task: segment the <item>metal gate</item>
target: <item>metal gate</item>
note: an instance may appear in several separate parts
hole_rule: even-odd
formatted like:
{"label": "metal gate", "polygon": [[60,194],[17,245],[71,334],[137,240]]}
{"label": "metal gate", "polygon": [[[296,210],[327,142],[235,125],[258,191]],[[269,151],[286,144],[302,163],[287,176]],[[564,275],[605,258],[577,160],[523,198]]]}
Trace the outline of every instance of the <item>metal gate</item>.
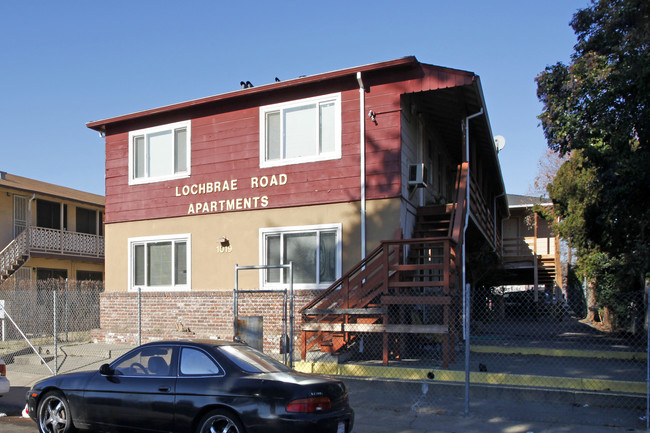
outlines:
{"label": "metal gate", "polygon": [[[295,319],[293,281],[293,261],[286,265],[266,265],[244,266],[235,265],[235,286],[233,294],[233,334],[235,338],[240,338],[252,346],[263,351],[263,316],[253,316],[239,317],[239,296],[242,294],[283,294],[282,307],[282,324],[281,347],[280,351],[283,356],[283,363],[293,369],[294,335]],[[283,289],[275,290],[271,289],[243,290],[239,290],[239,270],[268,270],[270,269],[289,269],[289,289]]]}

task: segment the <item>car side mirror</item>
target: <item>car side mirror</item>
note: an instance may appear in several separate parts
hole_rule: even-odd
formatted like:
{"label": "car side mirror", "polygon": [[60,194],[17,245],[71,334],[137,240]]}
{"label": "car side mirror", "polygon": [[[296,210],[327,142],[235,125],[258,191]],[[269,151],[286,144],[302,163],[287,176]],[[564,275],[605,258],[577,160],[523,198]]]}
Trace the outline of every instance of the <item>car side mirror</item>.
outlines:
{"label": "car side mirror", "polygon": [[102,364],[99,370],[100,374],[107,376],[110,376],[114,374],[114,372],[111,368],[109,364]]}

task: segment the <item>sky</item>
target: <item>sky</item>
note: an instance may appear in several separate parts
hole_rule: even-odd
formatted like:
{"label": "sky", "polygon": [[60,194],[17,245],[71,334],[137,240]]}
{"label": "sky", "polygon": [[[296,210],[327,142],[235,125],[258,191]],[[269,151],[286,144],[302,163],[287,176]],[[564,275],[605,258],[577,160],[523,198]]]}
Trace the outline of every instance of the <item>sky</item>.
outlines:
{"label": "sky", "polygon": [[493,134],[505,136],[506,146],[498,155],[508,194],[528,194],[547,146],[537,117],[543,109],[536,96],[535,78],[547,65],[569,61],[576,39],[569,23],[575,11],[589,6],[589,0],[492,0],[308,1],[130,0],[97,1],[3,0],[0,6],[0,171],[104,195],[104,139],[84,125],[88,122],[238,90],[243,79],[256,85],[269,84],[277,77],[284,80],[414,55],[420,62],[475,72],[480,77]]}

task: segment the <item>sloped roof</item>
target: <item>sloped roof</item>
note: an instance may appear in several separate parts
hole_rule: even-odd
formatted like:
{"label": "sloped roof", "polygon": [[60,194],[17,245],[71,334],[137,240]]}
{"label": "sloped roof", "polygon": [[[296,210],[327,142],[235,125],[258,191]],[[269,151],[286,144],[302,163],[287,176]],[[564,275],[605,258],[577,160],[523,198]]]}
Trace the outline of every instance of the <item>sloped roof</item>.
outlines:
{"label": "sloped roof", "polygon": [[105,199],[103,196],[61,186],[23,177],[0,171],[0,186],[27,193],[37,193],[61,199],[69,200],[103,207],[105,204]]}
{"label": "sloped roof", "polygon": [[[408,56],[402,58],[333,71],[314,75],[302,76],[298,78],[242,89],[207,97],[146,110],[105,119],[88,122],[86,126],[101,133],[106,133],[108,126],[143,118],[164,115],[174,112],[198,107],[213,103],[267,93],[281,91],[307,85],[353,76],[360,72],[367,73],[417,67],[421,65],[447,72],[454,76],[472,79],[476,75],[471,72],[438,66],[428,65],[420,63],[415,56]],[[460,85],[451,81],[450,85]]]}
{"label": "sloped roof", "polygon": [[509,208],[528,207],[532,207],[536,205],[545,206],[552,206],[552,201],[548,198],[523,195],[508,194],[507,196]]}

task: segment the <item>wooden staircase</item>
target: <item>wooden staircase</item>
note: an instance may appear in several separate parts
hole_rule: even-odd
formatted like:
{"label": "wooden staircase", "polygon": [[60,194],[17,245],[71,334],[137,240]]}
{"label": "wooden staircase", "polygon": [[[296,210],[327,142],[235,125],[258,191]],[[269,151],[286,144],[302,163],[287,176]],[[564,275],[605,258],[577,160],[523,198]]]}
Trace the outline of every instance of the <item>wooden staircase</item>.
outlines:
{"label": "wooden staircase", "polygon": [[354,343],[362,333],[382,334],[383,348],[382,362],[387,365],[392,344],[392,353],[400,353],[400,339],[406,335],[433,336],[441,343],[443,368],[447,368],[453,360],[453,348],[460,325],[459,317],[461,301],[458,280],[461,265],[460,248],[465,205],[466,165],[459,166],[456,189],[459,200],[453,204],[418,209],[414,238],[389,241],[384,241],[364,259],[315,299],[301,310],[302,318],[301,356],[304,360],[308,351],[317,346],[321,351],[335,354],[342,353]]}

